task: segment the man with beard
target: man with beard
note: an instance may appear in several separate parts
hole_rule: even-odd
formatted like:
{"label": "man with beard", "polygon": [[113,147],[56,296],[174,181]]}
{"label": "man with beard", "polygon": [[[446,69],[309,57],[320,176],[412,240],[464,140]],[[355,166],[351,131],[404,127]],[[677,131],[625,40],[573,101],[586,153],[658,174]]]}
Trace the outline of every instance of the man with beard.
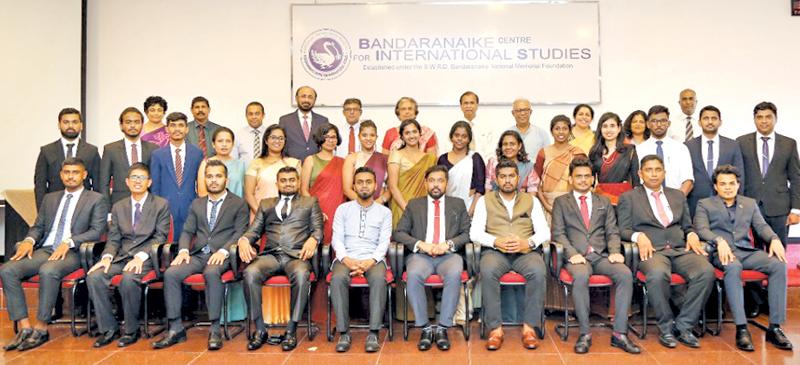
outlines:
{"label": "man with beard", "polygon": [[649,109],[647,116],[647,127],[651,133],[651,137],[636,147],[637,156],[657,155],[663,163],[666,175],[663,181],[664,187],[675,189],[679,189],[687,196],[692,189],[694,176],[692,170],[691,157],[687,148],[684,144],[666,136],[671,123],[669,110],[665,107],[661,105],[655,105]]}
{"label": "man with beard", "polygon": [[[409,201],[393,234],[393,239],[407,248],[411,253],[406,260],[407,284],[407,295],[414,313],[416,327],[423,328],[417,348],[421,351],[429,350],[434,342],[441,351],[449,350],[450,346],[447,330],[454,325],[454,316],[459,300],[463,267],[463,258],[458,252],[469,240],[470,219],[463,200],[459,198],[445,196],[448,179],[447,167],[437,165],[429,168],[424,175],[427,196],[413,199]],[[429,324],[427,295],[424,284],[431,274],[438,274],[443,280],[442,298],[437,326]]]}
{"label": "man with beard", "polygon": [[209,121],[210,107],[209,101],[204,96],[198,96],[192,99],[191,106],[191,113],[193,114],[194,120],[188,123],[188,131],[185,139],[191,144],[197,146],[202,152],[204,158],[213,157],[216,153],[213,147],[212,137],[215,131],[219,128],[218,124]]}
{"label": "man with beard", "polygon": [[379,350],[378,333],[381,327],[387,298],[385,276],[387,268],[385,260],[391,237],[391,210],[384,206],[374,202],[373,195],[376,189],[376,177],[374,171],[368,167],[360,167],[354,172],[353,185],[358,199],[341,204],[334,214],[332,245],[336,258],[331,268],[332,276],[330,286],[331,296],[336,317],[336,329],[341,335],[336,347],[336,352],[345,352],[349,350],[351,342],[349,331],[349,290],[352,277],[365,277],[369,285],[369,334],[367,335],[365,347],[366,352],[375,352]]}
{"label": "man with beard", "polygon": [[98,191],[101,159],[96,146],[84,142],[80,137],[82,126],[81,114],[76,108],[63,108],[58,115],[58,124],[62,138],[52,143],[42,146],[36,163],[34,175],[34,187],[36,207],[40,207],[46,193],[57,191],[65,189],[60,177],[61,166],[64,160],[70,157],[77,157],[84,162],[88,176],[83,181],[85,189]]}
{"label": "man with beard", "polygon": [[226,189],[227,177],[227,169],[223,162],[218,160],[208,160],[205,167],[204,176],[209,195],[194,200],[179,241],[180,251],[164,274],[164,295],[169,325],[167,334],[152,345],[156,349],[166,348],[186,340],[187,336],[181,320],[182,296],[182,281],[193,274],[202,273],[205,280],[205,293],[209,319],[211,326],[208,341],[208,349],[213,351],[222,348],[222,336],[220,332],[220,320],[223,296],[223,284],[220,276],[230,267],[228,246],[245,233],[249,219],[249,211],[243,199],[231,193]]}
{"label": "man with beard", "polygon": [[313,139],[314,131],[320,126],[328,123],[328,118],[312,111],[316,100],[317,94],[315,90],[308,86],[303,86],[297,89],[295,96],[298,109],[291,113],[284,115],[279,118],[279,124],[286,132],[286,155],[297,159],[303,162],[307,156],[315,154],[319,151],[319,147]]}
{"label": "man with beard", "polygon": [[158,149],[157,145],[140,139],[144,118],[142,113],[136,107],[128,107],[122,111],[119,118],[120,128],[124,135],[124,139],[104,145],[100,169],[99,191],[107,198],[112,205],[122,199],[128,197],[130,193],[124,181],[130,166],[138,162],[142,162],[149,165],[152,152]]}
{"label": "man with beard", "polygon": [[[255,218],[245,234],[238,239],[238,252],[242,261],[249,264],[243,272],[246,298],[249,304],[250,318],[256,323],[256,330],[247,346],[248,350],[252,351],[260,348],[269,336],[262,315],[262,299],[261,290],[263,282],[272,276],[284,274],[288,276],[291,287],[291,316],[281,343],[283,351],[290,351],[297,346],[296,328],[303,315],[307,302],[306,294],[310,289],[311,258],[317,253],[317,246],[323,239],[323,221],[321,209],[316,197],[307,197],[299,195],[300,173],[293,167],[282,167],[277,174],[278,197],[263,199],[260,203]],[[261,240],[262,235],[266,235],[266,246],[258,256],[253,244]]]}
{"label": "man with beard", "polygon": [[494,351],[501,347],[503,340],[500,294],[500,277],[512,270],[525,278],[525,308],[522,335],[523,346],[527,349],[534,349],[539,346],[534,329],[545,330],[541,321],[545,297],[545,281],[547,270],[541,252],[535,250],[550,239],[550,234],[542,205],[529,194],[518,192],[519,171],[516,163],[509,160],[501,160],[495,171],[496,179],[499,190],[480,197],[476,205],[470,237],[485,248],[481,254],[480,262],[482,301],[484,308],[486,327],[491,330],[486,343],[486,349]]}

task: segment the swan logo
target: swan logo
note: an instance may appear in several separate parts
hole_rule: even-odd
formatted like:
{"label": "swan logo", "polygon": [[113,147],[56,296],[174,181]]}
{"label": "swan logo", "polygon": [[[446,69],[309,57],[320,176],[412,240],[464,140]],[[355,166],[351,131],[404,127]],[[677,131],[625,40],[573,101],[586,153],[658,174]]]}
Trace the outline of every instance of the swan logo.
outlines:
{"label": "swan logo", "polygon": [[303,43],[300,54],[302,64],[307,73],[316,78],[322,80],[327,80],[334,79],[341,75],[347,68],[350,62],[350,47],[345,37],[340,33],[334,30],[325,28],[315,31],[308,36]]}

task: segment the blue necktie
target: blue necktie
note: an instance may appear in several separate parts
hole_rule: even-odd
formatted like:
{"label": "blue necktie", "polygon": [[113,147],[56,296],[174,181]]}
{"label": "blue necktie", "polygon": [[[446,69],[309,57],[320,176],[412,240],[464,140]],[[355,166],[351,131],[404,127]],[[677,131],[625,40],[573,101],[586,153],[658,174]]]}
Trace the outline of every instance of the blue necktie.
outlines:
{"label": "blue necktie", "polygon": [[61,213],[58,223],[55,235],[55,239],[53,243],[53,248],[56,249],[61,245],[66,224],[67,216],[69,209],[70,203],[73,196],[72,194],[67,194],[65,202],[63,207]]}
{"label": "blue necktie", "polygon": [[714,167],[713,162],[714,158],[713,147],[713,141],[708,141],[707,156],[706,165],[707,171],[709,178],[712,178],[713,174]]}
{"label": "blue necktie", "polygon": [[[664,160],[663,148],[662,147],[663,141],[656,141],[657,146],[656,150],[656,154],[662,161],[665,166],[667,164]],[[666,177],[662,183],[662,187],[666,187]]]}
{"label": "blue necktie", "polygon": [[141,210],[141,203],[136,202],[135,206],[135,210],[133,220],[133,225],[134,231],[137,226],[141,218],[142,211]]}
{"label": "blue necktie", "polygon": [[215,201],[210,201],[212,205],[212,207],[208,223],[210,229],[212,232],[216,223],[217,215],[217,210],[218,206],[221,201],[222,200],[219,200]]}
{"label": "blue necktie", "polygon": [[762,178],[766,177],[768,170],[768,166],[770,162],[769,148],[768,141],[771,137],[761,137],[763,142],[762,149],[762,159],[761,166]]}

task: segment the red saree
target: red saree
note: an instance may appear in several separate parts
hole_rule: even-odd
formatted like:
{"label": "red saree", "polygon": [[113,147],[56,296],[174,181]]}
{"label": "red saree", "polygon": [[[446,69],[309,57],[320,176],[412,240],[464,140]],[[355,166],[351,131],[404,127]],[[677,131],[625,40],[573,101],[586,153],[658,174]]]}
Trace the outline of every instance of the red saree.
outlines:
{"label": "red saree", "polygon": [[317,198],[322,212],[327,218],[324,224],[324,231],[323,244],[330,244],[332,236],[332,230],[333,216],[338,206],[345,201],[343,191],[341,173],[344,160],[339,157],[333,157],[314,180],[313,184],[309,189],[309,194]]}

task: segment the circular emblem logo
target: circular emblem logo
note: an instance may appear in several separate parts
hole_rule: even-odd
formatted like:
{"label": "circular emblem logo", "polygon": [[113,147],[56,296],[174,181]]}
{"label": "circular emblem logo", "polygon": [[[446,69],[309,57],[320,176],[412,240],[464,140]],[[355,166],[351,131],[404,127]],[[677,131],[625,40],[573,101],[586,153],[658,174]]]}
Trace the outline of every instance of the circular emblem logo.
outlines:
{"label": "circular emblem logo", "polygon": [[334,79],[341,75],[349,66],[351,53],[349,44],[344,36],[340,33],[332,29],[324,28],[311,33],[304,41],[300,51],[301,62],[306,72],[317,79],[324,80]]}

